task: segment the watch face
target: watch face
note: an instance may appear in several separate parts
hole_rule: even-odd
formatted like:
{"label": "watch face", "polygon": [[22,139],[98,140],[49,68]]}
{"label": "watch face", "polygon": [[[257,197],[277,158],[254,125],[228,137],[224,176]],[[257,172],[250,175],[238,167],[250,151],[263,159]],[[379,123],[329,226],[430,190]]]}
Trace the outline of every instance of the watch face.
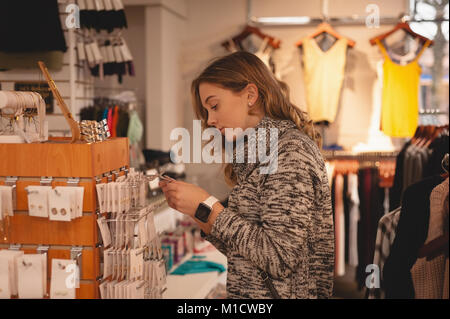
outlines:
{"label": "watch face", "polygon": [[203,203],[200,203],[196,211],[195,217],[204,223],[206,223],[208,220],[209,216],[211,212],[211,208],[207,206]]}

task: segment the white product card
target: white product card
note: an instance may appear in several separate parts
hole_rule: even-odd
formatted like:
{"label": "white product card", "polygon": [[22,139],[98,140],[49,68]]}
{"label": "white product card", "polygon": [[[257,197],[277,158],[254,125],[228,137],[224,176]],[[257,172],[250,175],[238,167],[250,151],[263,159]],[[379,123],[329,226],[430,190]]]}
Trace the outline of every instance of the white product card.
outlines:
{"label": "white product card", "polygon": [[76,262],[73,260],[61,259],[57,259],[53,258],[52,261],[52,270],[50,292],[50,299],[75,299],[76,276],[77,268]]}
{"label": "white product card", "polygon": [[115,60],[117,63],[121,63],[124,62],[120,48],[120,46],[116,45],[113,46],[114,57],[115,55]]}
{"label": "white product card", "polygon": [[153,241],[157,234],[156,233],[156,229],[154,221],[154,215],[153,211],[147,214],[147,224],[148,240],[149,242]]}
{"label": "white product card", "polygon": [[119,253],[119,251],[115,250],[112,255],[113,255],[113,273],[112,278],[114,279],[118,279],[120,265],[119,264],[121,260]]}
{"label": "white product card", "polygon": [[112,183],[109,183],[108,182],[106,192],[107,190],[106,199],[106,204],[107,212],[112,212],[112,205],[113,197],[112,199],[113,188]]}
{"label": "white product card", "polygon": [[18,277],[18,296],[22,299],[38,299],[43,298],[45,294],[47,277],[46,272],[47,267],[46,262],[47,254],[25,254],[17,259]]}
{"label": "white product card", "polygon": [[92,44],[93,53],[94,55],[95,61],[97,64],[103,61],[104,59],[101,54],[100,51],[97,41],[94,41]]}
{"label": "white product card", "polygon": [[101,234],[103,242],[104,247],[109,247],[111,244],[111,235],[109,227],[107,221],[104,217],[101,217],[97,219],[97,221]]}
{"label": "white product card", "polygon": [[9,280],[9,286],[11,291],[11,295],[16,296],[18,293],[18,277],[17,262],[18,258],[19,258],[24,255],[24,251],[4,250],[0,250],[0,256],[1,256],[7,259],[9,264],[9,275],[10,273]]}
{"label": "white product card", "polygon": [[0,194],[2,198],[0,210],[3,214],[3,216],[13,216],[14,214],[13,207],[14,207],[13,203],[13,199],[12,192],[13,188],[14,187],[10,186],[1,185],[0,188]]}
{"label": "white product card", "polygon": [[72,198],[71,217],[73,219],[77,218],[82,217],[82,213],[84,196],[84,187],[74,186],[65,186],[67,187],[62,187],[65,191],[69,192],[69,190],[72,194],[71,193]]}
{"label": "white product card", "polygon": [[112,275],[113,273],[113,259],[112,248],[108,249],[105,249],[103,254],[104,254],[103,273],[103,278],[106,278]]}
{"label": "white product card", "polygon": [[92,45],[94,44],[90,43],[92,44],[85,44],[85,51],[87,59],[90,65],[95,64],[95,57],[94,55]]}
{"label": "white product card", "polygon": [[107,299],[107,285],[108,283],[106,281],[104,282],[99,285],[100,295],[101,299]]}
{"label": "white product card", "polygon": [[74,208],[75,204],[74,200],[75,198],[73,190],[63,187],[56,187],[48,192],[49,196],[49,219],[55,221],[71,221],[71,212]]}
{"label": "white product card", "polygon": [[124,188],[123,183],[116,182],[117,186],[116,185],[117,189],[116,190],[118,202],[117,203],[117,210],[119,214],[123,214],[125,211],[124,202],[123,198]]}
{"label": "white product card", "polygon": [[109,299],[115,299],[115,294],[114,287],[117,283],[117,280],[116,280],[109,282],[108,289]]}
{"label": "white product card", "polygon": [[145,283],[142,281],[138,281],[139,284],[137,285],[136,289],[136,293],[135,298],[138,299],[144,299],[145,295]]}
{"label": "white product card", "polygon": [[80,41],[81,42],[77,42],[77,51],[78,59],[81,63],[81,61],[85,61],[86,59],[85,49],[84,42]]}
{"label": "white product card", "polygon": [[99,207],[100,213],[106,213],[106,205],[105,201],[107,193],[106,192],[106,188],[107,184],[103,183],[101,183],[96,185],[97,196]]}
{"label": "white product card", "polygon": [[121,39],[122,41],[122,45],[120,47],[121,51],[124,61],[132,61],[133,59],[133,58],[125,41],[122,37]]}
{"label": "white product card", "polygon": [[11,285],[10,278],[13,274],[10,271],[10,260],[5,256],[0,255],[0,299],[8,299],[12,296],[11,289]]}
{"label": "white product card", "polygon": [[35,186],[31,185],[26,187],[26,190],[28,194],[28,203],[29,215],[31,216],[49,218],[48,195],[49,191],[51,191],[51,186]]}
{"label": "white product card", "polygon": [[123,280],[127,279],[128,266],[129,260],[129,256],[127,248],[122,251],[122,270],[121,279]]}
{"label": "white product card", "polygon": [[129,267],[130,271],[129,280],[133,281],[134,280],[137,278],[137,256],[136,254],[137,250],[135,249],[131,249],[129,255],[130,255],[130,259],[129,263],[130,265]]}
{"label": "white product card", "polygon": [[166,283],[166,270],[165,263],[162,259],[161,261],[158,261],[158,287],[161,287],[165,285]]}
{"label": "white product card", "polygon": [[115,213],[120,213],[119,210],[119,188],[119,183],[113,182],[112,184],[111,182],[112,192],[112,212]]}
{"label": "white product card", "polygon": [[138,223],[139,231],[140,246],[142,247],[146,245],[147,245],[148,241],[147,231],[145,223],[146,223],[146,219],[145,218],[141,218]]}
{"label": "white product card", "polygon": [[114,53],[112,45],[107,45],[106,48],[106,57],[107,55],[106,61],[112,63],[112,62],[116,62]]}

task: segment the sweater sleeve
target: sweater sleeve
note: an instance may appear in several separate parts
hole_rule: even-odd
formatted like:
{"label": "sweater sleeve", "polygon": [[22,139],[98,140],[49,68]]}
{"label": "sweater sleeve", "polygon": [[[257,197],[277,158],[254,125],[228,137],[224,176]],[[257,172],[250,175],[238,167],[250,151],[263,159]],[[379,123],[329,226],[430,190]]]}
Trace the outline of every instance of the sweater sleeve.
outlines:
{"label": "sweater sleeve", "polygon": [[[309,237],[321,235],[309,233],[312,216],[315,212],[313,202],[322,200],[319,197],[322,187],[317,187],[320,182],[316,173],[319,167],[316,153],[308,142],[292,139],[280,140],[278,154],[278,167],[275,173],[267,175],[266,179],[261,189],[260,223],[250,222],[237,211],[227,207],[217,216],[210,234],[253,263],[257,267],[266,271],[274,278],[284,278],[288,276],[305,260],[309,257]],[[245,199],[246,194],[240,194],[239,202],[243,210],[249,201]]]}
{"label": "sweater sleeve", "polygon": [[226,256],[227,256],[227,248],[224,244],[223,242],[211,235],[206,235],[202,230],[201,233],[202,238],[203,238],[209,242],[218,250],[223,254]]}

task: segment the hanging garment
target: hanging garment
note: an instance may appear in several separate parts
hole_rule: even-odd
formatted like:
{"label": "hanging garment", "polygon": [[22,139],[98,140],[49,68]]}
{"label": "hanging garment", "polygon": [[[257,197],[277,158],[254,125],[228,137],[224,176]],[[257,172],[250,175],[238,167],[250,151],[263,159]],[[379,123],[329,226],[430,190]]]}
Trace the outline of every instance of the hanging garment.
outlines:
{"label": "hanging garment", "polygon": [[334,199],[335,203],[334,207],[335,211],[334,217],[335,227],[335,276],[341,276],[345,275],[345,222],[343,200],[344,177],[339,173],[335,178],[335,182],[334,193],[335,191]]}
{"label": "hanging garment", "polygon": [[360,219],[360,215],[359,206],[360,202],[358,192],[358,176],[355,174],[348,174],[348,196],[350,200],[349,230],[348,232],[349,240],[349,265],[354,266],[358,266],[358,223]]}
{"label": "hanging garment", "polygon": [[385,261],[388,257],[390,252],[391,246],[395,238],[396,229],[400,216],[401,207],[383,216],[380,220],[378,226],[374,256],[373,263],[378,266],[380,276],[379,280],[380,288],[375,288],[369,289],[368,299],[385,299],[385,294],[383,286],[383,279],[382,274]]}
{"label": "hanging garment", "polygon": [[112,122],[111,137],[117,137],[117,125],[119,118],[119,107],[116,105],[114,108],[113,114],[112,117]]}
{"label": "hanging garment", "polygon": [[[415,299],[449,299],[448,283],[449,279],[448,248],[448,209],[444,203],[449,193],[449,179],[447,178],[444,182],[435,187],[431,193],[430,198],[430,213],[427,239],[425,241],[424,246],[431,248],[434,243],[434,247],[426,254],[422,254],[419,250],[419,257],[411,269],[411,274],[414,286]],[[447,284],[446,290],[444,288],[445,284]]]}
{"label": "hanging garment", "polygon": [[346,39],[342,38],[337,40],[331,48],[326,51],[322,51],[314,39],[305,39],[303,43],[303,60],[308,112],[313,122],[326,121],[330,123],[334,122],[336,115],[342,86],[344,77],[344,71],[346,60],[346,55],[347,43]]}
{"label": "hanging garment", "polygon": [[414,289],[410,271],[417,259],[419,249],[425,241],[427,236],[430,211],[430,195],[433,189],[444,180],[440,175],[424,179],[406,189],[402,200],[400,217],[396,231],[396,236],[392,245],[389,256],[386,260],[383,270],[384,285],[387,299],[403,299],[414,298]]}
{"label": "hanging garment", "polygon": [[384,58],[383,71],[383,86],[382,101],[381,124],[381,130],[390,137],[413,137],[418,124],[419,111],[418,106],[418,97],[419,83],[421,71],[418,61],[423,52],[429,46],[430,41],[426,42],[413,61],[405,65],[401,65],[394,63],[391,59],[382,43],[377,40],[379,46]]}
{"label": "hanging garment", "polygon": [[364,168],[359,171],[359,178],[358,182],[360,203],[360,209],[361,217],[358,226],[358,265],[356,275],[359,289],[365,286],[367,276],[366,269],[367,265],[372,264],[375,250],[376,237],[379,220],[383,216],[384,212],[383,204],[384,200],[384,189],[379,187],[379,173],[377,168]]}
{"label": "hanging garment", "polygon": [[128,132],[127,135],[129,139],[130,145],[138,143],[142,139],[143,133],[143,125],[136,111],[132,111],[130,115],[130,120],[128,128]]}
{"label": "hanging garment", "polygon": [[411,144],[411,141],[408,141],[402,148],[398,155],[397,155],[395,167],[396,167],[393,185],[389,192],[389,199],[390,203],[389,207],[390,211],[392,211],[400,206],[403,189],[403,181],[404,165],[405,155],[407,150]]}
{"label": "hanging garment", "polygon": [[25,0],[1,0],[0,5],[0,51],[10,52],[59,51],[67,52],[67,47],[61,24],[59,13],[58,0],[52,0],[31,1]]}
{"label": "hanging garment", "polygon": [[263,61],[265,65],[269,68],[270,68],[270,66],[269,62],[272,51],[272,49],[271,47],[267,45],[269,40],[269,38],[264,38],[264,39],[259,48],[254,54]]}

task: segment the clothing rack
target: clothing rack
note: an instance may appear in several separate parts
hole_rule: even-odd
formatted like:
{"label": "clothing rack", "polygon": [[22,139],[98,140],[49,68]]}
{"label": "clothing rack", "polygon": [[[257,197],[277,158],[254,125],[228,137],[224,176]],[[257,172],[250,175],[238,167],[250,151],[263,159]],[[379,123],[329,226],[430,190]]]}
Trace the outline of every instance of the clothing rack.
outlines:
{"label": "clothing rack", "polygon": [[398,151],[388,152],[355,152],[339,150],[322,150],[322,154],[325,160],[354,160],[362,162],[372,161],[389,160],[395,160],[398,154]]}

